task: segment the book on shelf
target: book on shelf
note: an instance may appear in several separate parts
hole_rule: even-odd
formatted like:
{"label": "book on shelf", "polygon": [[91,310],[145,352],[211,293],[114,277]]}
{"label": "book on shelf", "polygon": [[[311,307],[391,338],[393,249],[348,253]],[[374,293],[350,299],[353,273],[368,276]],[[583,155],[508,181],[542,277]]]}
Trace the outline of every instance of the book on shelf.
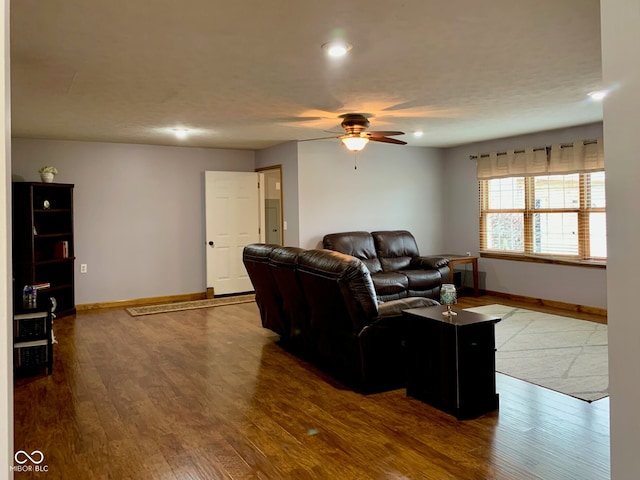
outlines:
{"label": "book on shelf", "polygon": [[58,258],[68,258],[69,256],[69,242],[67,241],[58,241],[55,245],[55,257]]}
{"label": "book on shelf", "polygon": [[14,315],[14,320],[31,320],[36,319],[45,318],[48,316],[48,312],[44,311],[39,311],[41,312],[34,312],[30,313],[18,314]]}

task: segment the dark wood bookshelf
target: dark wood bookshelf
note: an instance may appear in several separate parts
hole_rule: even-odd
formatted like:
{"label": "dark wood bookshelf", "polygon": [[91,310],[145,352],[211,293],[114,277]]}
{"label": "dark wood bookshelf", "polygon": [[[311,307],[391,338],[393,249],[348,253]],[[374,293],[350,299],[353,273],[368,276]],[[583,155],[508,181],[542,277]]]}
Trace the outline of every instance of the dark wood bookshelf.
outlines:
{"label": "dark wood bookshelf", "polygon": [[48,304],[51,297],[57,302],[56,317],[62,317],[76,313],[74,290],[74,268],[75,264],[73,218],[73,184],[30,182],[13,182],[13,261],[14,283],[14,301],[17,306],[22,305],[22,292],[25,285],[49,283],[51,287],[37,291],[38,303]]}

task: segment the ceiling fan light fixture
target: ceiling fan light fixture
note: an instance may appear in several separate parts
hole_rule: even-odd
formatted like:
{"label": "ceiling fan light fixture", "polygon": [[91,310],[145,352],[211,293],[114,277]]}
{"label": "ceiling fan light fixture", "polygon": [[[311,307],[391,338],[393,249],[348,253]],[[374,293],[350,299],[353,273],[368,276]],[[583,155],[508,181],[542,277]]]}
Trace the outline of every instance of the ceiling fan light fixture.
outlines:
{"label": "ceiling fan light fixture", "polygon": [[356,152],[362,150],[366,145],[369,141],[369,139],[365,137],[357,136],[348,136],[341,139],[343,143],[348,150]]}

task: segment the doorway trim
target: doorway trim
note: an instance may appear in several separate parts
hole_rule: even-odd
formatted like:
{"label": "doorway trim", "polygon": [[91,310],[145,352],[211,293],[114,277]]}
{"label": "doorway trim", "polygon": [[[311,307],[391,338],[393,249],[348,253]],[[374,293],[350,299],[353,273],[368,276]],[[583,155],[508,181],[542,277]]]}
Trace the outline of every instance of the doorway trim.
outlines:
{"label": "doorway trim", "polygon": [[[280,244],[284,246],[284,206],[282,172],[282,164],[276,164],[275,165],[257,168],[254,171],[260,174],[277,171],[279,176],[280,190],[279,188],[280,204],[280,223],[279,227],[280,237]],[[265,202],[261,200],[260,209],[260,217],[261,225],[264,225],[264,220],[266,216]],[[266,232],[261,228],[260,237],[263,242],[266,237]],[[260,191],[265,192],[261,174]],[[260,199],[264,200],[264,195],[261,192]]]}

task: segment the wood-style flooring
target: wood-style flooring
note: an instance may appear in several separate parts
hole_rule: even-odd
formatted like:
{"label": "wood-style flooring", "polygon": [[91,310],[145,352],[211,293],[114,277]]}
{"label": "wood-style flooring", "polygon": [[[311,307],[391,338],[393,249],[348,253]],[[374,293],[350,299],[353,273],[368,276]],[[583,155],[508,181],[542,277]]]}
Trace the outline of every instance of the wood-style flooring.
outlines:
{"label": "wood-style flooring", "polygon": [[[609,479],[609,399],[589,403],[498,374],[499,410],[474,420],[462,421],[407,396],[404,389],[364,396],[341,386],[312,366],[281,349],[273,332],[262,329],[256,304],[243,304],[131,318],[123,309],[97,311],[55,321],[56,337],[54,375],[17,380],[15,390],[15,450],[42,451],[47,473],[15,472],[18,479],[138,479],[177,480],[210,479],[334,479],[338,480],[473,479],[503,479],[586,480]],[[460,299],[460,308],[507,301],[486,296]],[[543,307],[550,313],[567,313]]]}

